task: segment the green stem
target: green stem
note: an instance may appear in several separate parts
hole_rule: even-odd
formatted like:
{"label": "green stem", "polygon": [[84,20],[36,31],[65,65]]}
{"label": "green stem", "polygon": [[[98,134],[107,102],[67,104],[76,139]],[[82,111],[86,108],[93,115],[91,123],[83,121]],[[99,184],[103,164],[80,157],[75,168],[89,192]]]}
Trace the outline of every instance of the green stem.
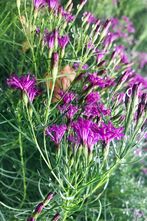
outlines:
{"label": "green stem", "polygon": [[[26,178],[25,165],[23,153],[23,146],[22,139],[22,135],[19,131],[19,140],[20,153],[21,165],[23,180],[23,198],[21,203],[20,208],[22,207],[24,202],[26,198],[26,193],[27,187],[26,182]],[[21,122],[21,118],[19,114],[18,118],[19,124],[19,130],[20,132],[21,130],[21,125],[20,127]]]}
{"label": "green stem", "polygon": [[19,141],[20,151],[21,165],[22,170],[23,182],[23,199],[21,205],[20,206],[21,208],[26,198],[26,192],[27,188],[26,181],[26,177],[25,166],[23,154],[23,149],[22,140],[22,136],[20,132],[19,135]]}

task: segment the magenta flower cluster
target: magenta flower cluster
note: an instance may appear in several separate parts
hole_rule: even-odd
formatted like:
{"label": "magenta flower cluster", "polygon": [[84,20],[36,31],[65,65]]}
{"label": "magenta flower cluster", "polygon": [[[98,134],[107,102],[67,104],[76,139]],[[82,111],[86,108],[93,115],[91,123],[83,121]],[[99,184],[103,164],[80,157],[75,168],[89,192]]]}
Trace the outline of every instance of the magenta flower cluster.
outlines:
{"label": "magenta flower cluster", "polygon": [[54,48],[56,40],[58,44],[61,48],[62,49],[64,49],[67,45],[69,43],[69,39],[70,40],[68,35],[66,35],[60,36],[58,32],[58,30],[55,30],[51,32],[48,32],[48,30],[45,30],[44,35],[44,42],[50,49]]}
{"label": "magenta flower cluster", "polygon": [[18,77],[18,76],[14,74],[10,76],[11,77],[7,79],[7,82],[8,86],[14,89],[16,89],[20,90],[25,93],[28,97],[30,101],[30,102],[34,102],[33,101],[35,98],[39,93],[39,91],[36,87],[36,80],[34,76],[30,76],[32,75],[29,73],[26,75],[22,75],[24,76]]}
{"label": "magenta flower cluster", "polygon": [[59,4],[58,0],[34,0],[34,5],[36,9],[37,7],[37,9],[44,6],[48,6],[50,9],[58,9],[56,8],[60,5]]}

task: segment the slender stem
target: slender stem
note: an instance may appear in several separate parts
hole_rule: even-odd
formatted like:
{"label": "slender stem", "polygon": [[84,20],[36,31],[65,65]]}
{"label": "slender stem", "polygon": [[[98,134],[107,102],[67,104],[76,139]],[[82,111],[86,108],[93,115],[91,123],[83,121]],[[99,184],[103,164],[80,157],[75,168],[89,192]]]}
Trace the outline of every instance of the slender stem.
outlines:
{"label": "slender stem", "polygon": [[26,192],[27,188],[26,181],[26,177],[25,166],[23,154],[23,149],[22,140],[22,136],[20,132],[19,135],[19,143],[20,151],[21,165],[22,170],[23,182],[23,199],[21,205],[20,206],[21,208],[26,198]]}
{"label": "slender stem", "polygon": [[32,132],[33,138],[37,148],[38,149],[40,154],[47,166],[51,172],[52,174],[63,189],[64,191],[65,189],[61,182],[60,181],[60,180],[56,175],[53,170],[51,164],[48,157],[47,160],[43,153],[39,145],[35,134],[34,127],[32,123],[32,120],[29,113],[27,106],[26,107],[26,108],[28,119],[29,120]]}
{"label": "slender stem", "polygon": [[[25,165],[23,153],[23,144],[22,139],[22,135],[19,131],[19,137],[18,136],[19,140],[20,156],[21,161],[21,165],[23,180],[23,198],[21,203],[20,208],[22,207],[24,202],[26,198],[27,185],[26,184],[26,176]],[[22,116],[18,115],[19,126],[19,130],[20,132],[21,130],[21,117]]]}

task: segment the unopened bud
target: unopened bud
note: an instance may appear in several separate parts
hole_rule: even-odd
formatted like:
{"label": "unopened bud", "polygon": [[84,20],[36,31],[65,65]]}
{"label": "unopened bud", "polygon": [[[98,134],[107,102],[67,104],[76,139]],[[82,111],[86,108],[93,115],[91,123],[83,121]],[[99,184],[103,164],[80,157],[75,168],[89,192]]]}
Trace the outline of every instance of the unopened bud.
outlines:
{"label": "unopened bud", "polygon": [[108,33],[109,29],[111,25],[111,20],[106,20],[106,21],[103,26],[102,34],[101,35],[101,39],[103,39]]}
{"label": "unopened bud", "polygon": [[43,203],[44,203],[44,207],[45,206],[53,199],[54,195],[53,193],[49,193],[46,197]]}
{"label": "unopened bud", "polygon": [[60,214],[58,213],[53,217],[52,221],[58,221],[60,218]]}
{"label": "unopened bud", "polygon": [[40,214],[42,211],[44,207],[44,205],[41,201],[41,203],[39,203],[35,209],[34,214]]}
{"label": "unopened bud", "polygon": [[56,52],[52,54],[52,71],[53,81],[55,81],[57,77],[58,71],[59,60],[59,56],[57,52]]}
{"label": "unopened bud", "polygon": [[31,217],[26,220],[28,221],[35,221],[35,218]]}

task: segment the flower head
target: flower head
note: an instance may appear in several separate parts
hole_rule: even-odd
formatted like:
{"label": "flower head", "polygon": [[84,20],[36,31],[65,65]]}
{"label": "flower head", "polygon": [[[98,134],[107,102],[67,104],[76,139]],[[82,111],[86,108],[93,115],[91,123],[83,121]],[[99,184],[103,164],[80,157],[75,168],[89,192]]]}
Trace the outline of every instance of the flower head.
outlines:
{"label": "flower head", "polygon": [[92,92],[88,94],[86,98],[86,102],[87,104],[91,104],[99,101],[100,100],[100,96],[98,92]]}
{"label": "flower head", "polygon": [[55,30],[49,33],[48,30],[45,30],[44,35],[44,43],[51,49],[53,49],[55,45],[55,43],[58,37],[58,32],[59,31]]}
{"label": "flower head", "polygon": [[12,88],[20,90],[26,93],[30,101],[32,102],[34,99],[39,93],[38,89],[36,87],[36,81],[35,77],[30,75],[31,74],[29,74],[19,77],[17,75],[13,75],[8,78],[7,81],[8,86],[12,87]]}
{"label": "flower head", "polygon": [[45,6],[47,4],[47,0],[34,0],[34,7],[38,9],[39,8]]}
{"label": "flower head", "polygon": [[67,128],[66,125],[51,125],[53,126],[49,126],[46,130],[46,135],[48,135],[55,144],[59,145],[65,133]]}
{"label": "flower head", "polygon": [[90,150],[92,150],[94,145],[95,144],[97,143],[99,139],[99,135],[97,134],[95,134],[95,132],[91,130],[91,129],[93,122],[89,120],[87,120],[83,118],[79,118],[76,122],[73,122],[72,127],[75,133],[76,133],[76,137],[79,137],[77,138],[79,139],[75,138],[75,140],[80,142],[78,143],[81,144],[85,146]]}
{"label": "flower head", "polygon": [[61,48],[65,48],[69,41],[69,36],[67,35],[65,35],[58,38],[59,45]]}
{"label": "flower head", "polygon": [[97,22],[97,18],[95,16],[89,12],[85,12],[83,15],[83,19],[88,23],[91,24],[95,24]]}
{"label": "flower head", "polygon": [[54,9],[57,10],[59,5],[59,4],[58,0],[47,0],[48,5],[50,9]]}
{"label": "flower head", "polygon": [[122,139],[123,135],[124,136],[123,132],[123,128],[122,127],[118,128],[115,128],[111,122],[110,122],[107,124],[106,124],[102,122],[100,127],[96,125],[94,125],[92,129],[94,132],[99,134],[101,140],[105,142],[106,143],[108,143],[112,141],[113,139],[118,140]]}
{"label": "flower head", "polygon": [[73,119],[73,118],[75,114],[78,110],[78,107],[75,106],[71,104],[70,105],[66,104],[62,104],[64,105],[61,105],[58,107],[61,113],[64,113],[68,119],[71,119],[69,120]]}

